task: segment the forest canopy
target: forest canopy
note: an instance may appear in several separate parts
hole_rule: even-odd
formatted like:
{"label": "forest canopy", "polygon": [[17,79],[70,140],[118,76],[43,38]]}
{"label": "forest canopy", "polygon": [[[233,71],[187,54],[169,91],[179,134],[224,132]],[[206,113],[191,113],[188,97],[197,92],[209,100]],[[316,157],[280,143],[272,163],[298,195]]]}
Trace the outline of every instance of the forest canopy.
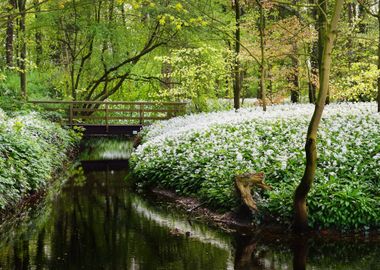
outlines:
{"label": "forest canopy", "polygon": [[[0,86],[2,98],[22,96],[31,99],[98,100],[192,100],[198,110],[207,110],[206,99],[237,98],[257,98],[266,97],[270,103],[289,99],[294,102],[307,101],[314,102],[318,88],[322,43],[328,24],[333,4],[328,1],[277,1],[167,0],[163,1],[133,0],[7,0],[0,3],[0,37],[3,44],[0,48]],[[333,53],[333,63],[328,100],[343,101],[371,101],[377,99],[378,53],[379,11],[377,2],[363,0],[358,1],[346,1],[338,29],[338,36]]]}

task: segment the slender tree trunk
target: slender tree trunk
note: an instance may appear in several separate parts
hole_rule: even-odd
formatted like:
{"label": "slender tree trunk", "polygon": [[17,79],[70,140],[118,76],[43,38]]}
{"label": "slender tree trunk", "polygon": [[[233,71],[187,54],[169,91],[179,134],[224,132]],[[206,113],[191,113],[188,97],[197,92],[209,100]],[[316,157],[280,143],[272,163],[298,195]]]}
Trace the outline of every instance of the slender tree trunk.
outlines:
{"label": "slender tree trunk", "polygon": [[[316,100],[317,85],[316,84],[316,78],[318,78],[318,70],[317,61],[314,52],[312,52],[310,58],[310,69],[308,61],[306,64],[307,65],[308,77],[308,92],[309,102],[314,104]],[[314,41],[313,46],[314,49],[316,44],[316,43]]]}
{"label": "slender tree trunk", "polygon": [[125,9],[124,4],[121,4],[121,11],[123,26],[126,27],[126,13]]}
{"label": "slender tree trunk", "polygon": [[[377,1],[378,6],[377,7],[377,13],[371,12],[369,8],[364,6],[364,3],[363,3],[359,1],[358,17],[362,17],[361,19],[363,20],[365,15],[368,14],[376,18],[378,22],[378,34],[377,63],[377,69],[380,70],[380,1]],[[380,74],[377,79],[377,98],[376,98],[378,105],[377,111],[380,112]],[[366,32],[366,28],[363,22],[359,25],[359,29],[361,33],[365,33]]]}
{"label": "slender tree trunk", "polygon": [[260,11],[259,28],[260,36],[260,50],[261,54],[260,73],[260,96],[262,100],[263,110],[266,111],[266,77],[265,56],[265,17],[263,3],[259,0],[258,1],[258,3]]}
{"label": "slender tree trunk", "polygon": [[292,66],[291,83],[292,84],[291,89],[291,102],[294,103],[298,103],[299,101],[300,96],[299,83],[299,63],[297,53],[298,55],[298,47],[296,41],[293,42],[292,47],[293,53],[292,51],[293,56],[291,58],[292,62]]}
{"label": "slender tree trunk", "polygon": [[241,84],[240,63],[239,59],[240,47],[240,18],[241,10],[239,0],[235,0],[235,21],[236,25],[235,34],[235,50],[234,81],[234,107],[236,110],[240,108],[240,102]]}
{"label": "slender tree trunk", "polygon": [[262,102],[263,110],[266,111],[266,105],[267,107],[266,100],[266,72],[265,63],[261,63],[260,72],[260,89]]}
{"label": "slender tree trunk", "polygon": [[[75,29],[73,34],[71,36],[69,32],[68,32],[66,36],[66,38],[68,42],[72,37],[73,43],[72,47],[70,50],[71,59],[70,68],[70,74],[71,94],[72,100],[77,100],[77,93],[75,76],[76,72],[77,51],[78,43],[78,34],[77,21],[78,15],[77,8],[77,4],[75,0],[72,2],[73,6],[73,11],[74,23]],[[100,0],[99,5],[102,4]]]}
{"label": "slender tree trunk", "polygon": [[6,33],[5,47],[6,59],[6,63],[7,67],[11,67],[10,68],[14,66],[13,58],[13,54],[14,34],[14,18],[12,14],[17,6],[15,0],[9,0],[9,7],[7,10],[8,14],[9,14],[7,18]]}
{"label": "slender tree trunk", "polygon": [[358,9],[358,16],[356,17],[360,18],[358,28],[359,28],[359,32],[364,34],[365,33],[367,32],[366,22],[365,24],[364,20],[367,14],[367,13],[363,5],[359,4]]}
{"label": "slender tree trunk", "polygon": [[265,78],[266,82],[265,89],[267,100],[269,100],[273,105],[274,95],[273,82],[272,69],[272,65],[268,64],[265,69]]}
{"label": "slender tree trunk", "polygon": [[[327,5],[328,1],[324,0],[318,0],[318,52],[318,63],[319,77],[321,76],[322,70],[322,66],[323,48],[327,33],[327,16],[326,18],[327,12]],[[329,89],[327,89],[326,105],[330,103],[330,96]]]}
{"label": "slender tree trunk", "polygon": [[19,69],[20,69],[19,73],[20,77],[20,86],[21,94],[24,99],[27,99],[27,94],[26,67],[26,60],[27,56],[26,37],[25,25],[26,15],[26,9],[25,11],[26,0],[19,0],[18,2],[18,6],[20,14],[19,26],[20,50]]}
{"label": "slender tree trunk", "polygon": [[[319,59],[319,53],[318,51],[319,47],[319,43],[318,41],[314,41],[311,46],[310,59],[310,73],[308,86],[309,94],[309,101],[310,103],[314,103],[316,102],[316,98],[317,88],[316,79],[318,78],[319,70],[319,63],[318,65]],[[318,19],[318,7],[313,7],[311,10],[311,15],[313,19],[317,21]],[[314,0],[309,0],[310,4],[314,4]]]}
{"label": "slender tree trunk", "polygon": [[[293,38],[292,45],[292,54],[291,58],[292,66],[291,85],[292,83],[291,92],[291,102],[294,103],[298,103],[300,98],[299,79],[299,69],[298,48],[298,40]],[[295,17],[296,15],[297,19],[301,20],[298,10],[295,11]],[[293,0],[292,2],[295,6],[297,4],[297,0]]]}
{"label": "slender tree trunk", "polygon": [[324,40],[323,41],[323,52],[321,60],[320,87],[318,98],[312,118],[309,125],[305,146],[306,158],[306,164],[305,171],[300,183],[295,191],[294,202],[295,215],[294,220],[294,227],[295,231],[305,231],[308,227],[308,215],[306,203],[306,199],[314,180],[317,163],[317,150],[316,145],[318,128],[320,123],[324,108],[328,91],[331,62],[331,55],[341,12],[343,6],[344,0],[336,0],[335,3],[332,19]]}
{"label": "slender tree trunk", "polygon": [[[378,22],[378,35],[379,33],[378,40],[378,70],[380,70],[380,0],[378,2],[378,12],[377,16]],[[378,93],[377,94],[378,112],[380,112],[380,74],[377,80]]]}
{"label": "slender tree trunk", "polygon": [[[36,65],[39,66],[41,62],[42,52],[43,54],[42,39],[42,34],[40,30],[40,29],[37,28],[35,34],[35,40],[36,60]],[[36,0],[34,1],[35,13],[36,11],[35,16],[36,21],[40,20],[39,19],[39,12],[41,11],[40,6],[39,0]]]}
{"label": "slender tree trunk", "polygon": [[327,1],[325,0],[317,0],[317,6],[318,4],[317,11],[318,19],[317,23],[318,37],[318,65],[319,75],[321,75],[322,71],[322,63],[323,51],[324,43],[326,39],[327,31],[327,20],[326,16],[327,12]]}
{"label": "slender tree trunk", "polygon": [[71,95],[73,101],[77,100],[77,92],[75,86],[76,82],[75,84],[75,63],[72,57],[72,62],[70,69],[70,73]]}

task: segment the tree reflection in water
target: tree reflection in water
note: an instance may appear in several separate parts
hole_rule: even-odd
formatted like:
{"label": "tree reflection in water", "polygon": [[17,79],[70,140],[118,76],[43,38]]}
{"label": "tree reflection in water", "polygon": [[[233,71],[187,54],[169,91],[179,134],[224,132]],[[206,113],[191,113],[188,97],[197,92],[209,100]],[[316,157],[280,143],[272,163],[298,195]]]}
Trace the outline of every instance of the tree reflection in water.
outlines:
{"label": "tree reflection in water", "polygon": [[229,269],[256,270],[293,269],[297,270],[310,269],[316,270],[341,269],[350,270],[367,269],[376,270],[380,269],[380,248],[377,241],[367,243],[359,240],[339,241],[288,237],[280,238],[273,234],[257,233],[252,236],[226,234],[196,222],[189,223],[187,217],[173,209],[170,205],[157,203],[151,204],[146,200],[130,192],[124,180],[127,170],[127,161],[91,161],[83,164],[84,171],[78,170],[76,176],[65,184],[60,192],[36,209],[32,218],[12,228],[1,231],[0,252],[0,269],[159,269],[187,269],[191,270],[204,269]]}
{"label": "tree reflection in water", "polygon": [[[127,163],[124,161],[96,162],[84,163],[84,176],[77,174],[75,178],[67,182],[58,196],[51,201],[41,212],[39,216],[21,229],[15,229],[11,233],[15,235],[0,242],[0,269],[185,269],[233,269],[228,235],[214,230],[208,230],[206,226],[195,223],[190,225],[186,218],[171,209],[159,205],[154,207],[129,191],[125,181]],[[179,228],[181,235],[172,235],[171,227]],[[190,238],[185,235],[186,230],[191,232]]]}
{"label": "tree reflection in water", "polygon": [[354,270],[365,269],[376,270],[380,270],[380,242],[378,237],[365,241],[358,239],[351,238],[330,240],[316,237],[298,236],[286,235],[280,236],[275,234],[271,235],[267,233],[261,236],[258,233],[253,236],[235,236],[235,269],[244,270],[280,270],[284,269],[303,270],[307,269],[320,270],[337,270],[335,269]]}

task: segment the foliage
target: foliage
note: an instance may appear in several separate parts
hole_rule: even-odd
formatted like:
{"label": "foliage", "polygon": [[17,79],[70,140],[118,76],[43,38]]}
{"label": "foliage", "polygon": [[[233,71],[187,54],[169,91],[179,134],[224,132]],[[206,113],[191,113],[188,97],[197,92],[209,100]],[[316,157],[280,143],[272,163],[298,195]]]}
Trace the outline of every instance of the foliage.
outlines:
{"label": "foliage", "polygon": [[66,152],[74,146],[79,139],[79,135],[69,130],[64,130],[57,124],[44,120],[36,113],[32,113],[9,117],[0,109],[0,210],[19,201],[25,195],[36,191],[47,185],[54,170],[61,166],[66,157]]}
{"label": "foliage", "polygon": [[170,67],[170,72],[161,74],[164,80],[169,80],[169,85],[161,90],[158,95],[163,98],[169,98],[179,100],[191,100],[197,111],[202,111],[207,110],[207,100],[211,98],[224,97],[226,93],[230,93],[229,85],[225,82],[229,80],[230,75],[229,71],[232,65],[233,57],[231,51],[208,46],[203,46],[196,48],[191,48],[174,50],[167,56],[156,57],[157,60],[161,61],[163,65]]}
{"label": "foliage", "polygon": [[[144,142],[132,156],[131,162],[134,173],[143,184],[166,187],[184,195],[195,195],[214,207],[230,209],[238,205],[238,199],[234,191],[233,177],[237,174],[254,171],[265,171],[267,181],[274,189],[266,192],[259,191],[255,196],[263,213],[270,216],[283,223],[292,222],[292,198],[295,187],[302,176],[304,168],[304,157],[303,148],[306,129],[313,107],[309,105],[283,105],[270,107],[268,114],[256,109],[245,109],[236,113],[232,111],[187,116],[156,124],[144,131]],[[324,150],[319,154],[316,180],[309,199],[310,224],[316,227],[361,228],[365,226],[376,227],[380,226],[380,197],[379,189],[380,169],[380,138],[378,131],[380,124],[380,116],[376,113],[375,103],[358,103],[356,104],[336,104],[328,106],[321,126],[318,146]]]}
{"label": "foliage", "polygon": [[[143,100],[163,98],[170,99],[186,98],[194,101],[197,110],[208,110],[204,98],[217,97],[231,97],[233,66],[231,62],[231,52],[236,50],[235,37],[236,24],[234,1],[172,0],[168,1],[136,0],[72,0],[26,1],[26,29],[24,34],[19,27],[20,12],[14,0],[7,0],[0,4],[0,24],[3,30],[0,35],[3,44],[0,48],[0,54],[5,56],[0,59],[0,90],[5,89],[15,97],[19,91],[21,65],[19,49],[25,39],[27,50],[25,71],[27,76],[28,98],[66,99],[86,99]],[[295,91],[304,95],[301,99],[306,100],[309,85],[316,85],[318,80],[317,67],[314,62],[318,54],[318,25],[315,6],[304,0],[295,5],[290,1],[277,2],[264,1],[265,25],[263,50],[266,82],[268,98],[273,99]],[[362,4],[374,12],[376,8],[369,1],[354,2],[348,1],[345,6],[345,16],[339,27],[339,35],[333,55],[335,66],[332,70],[331,98],[341,101],[373,100],[376,75],[378,20],[363,9]],[[258,1],[241,1],[239,69],[242,75],[242,96],[251,98],[256,96],[259,84],[261,60]],[[173,65],[173,74],[161,72],[169,62]],[[6,48],[8,39],[14,41],[10,56]],[[173,78],[173,84],[161,83],[169,78]],[[13,60],[11,66],[6,62],[7,55]],[[328,8],[327,17],[332,16]],[[8,30],[11,24],[14,32]],[[2,81],[5,73],[6,82]]]}
{"label": "foliage", "polygon": [[359,101],[372,101],[376,99],[377,93],[377,79],[380,75],[376,65],[371,63],[352,63],[350,70],[350,76],[346,77],[337,77],[333,82],[331,88],[335,90],[332,94],[334,99],[338,100]]}

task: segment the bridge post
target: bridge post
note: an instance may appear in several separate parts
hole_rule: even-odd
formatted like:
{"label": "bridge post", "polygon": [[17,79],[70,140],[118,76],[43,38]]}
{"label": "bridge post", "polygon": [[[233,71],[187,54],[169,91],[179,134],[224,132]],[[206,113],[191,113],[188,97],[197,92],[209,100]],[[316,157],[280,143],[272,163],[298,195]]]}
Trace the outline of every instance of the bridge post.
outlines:
{"label": "bridge post", "polygon": [[69,125],[72,126],[73,124],[73,103],[70,103],[69,108]]}
{"label": "bridge post", "polygon": [[106,133],[109,133],[108,117],[108,102],[106,102],[105,105],[105,114],[106,128]]}
{"label": "bridge post", "polygon": [[139,124],[142,125],[143,125],[144,121],[144,105],[142,104],[140,104],[140,109]]}

